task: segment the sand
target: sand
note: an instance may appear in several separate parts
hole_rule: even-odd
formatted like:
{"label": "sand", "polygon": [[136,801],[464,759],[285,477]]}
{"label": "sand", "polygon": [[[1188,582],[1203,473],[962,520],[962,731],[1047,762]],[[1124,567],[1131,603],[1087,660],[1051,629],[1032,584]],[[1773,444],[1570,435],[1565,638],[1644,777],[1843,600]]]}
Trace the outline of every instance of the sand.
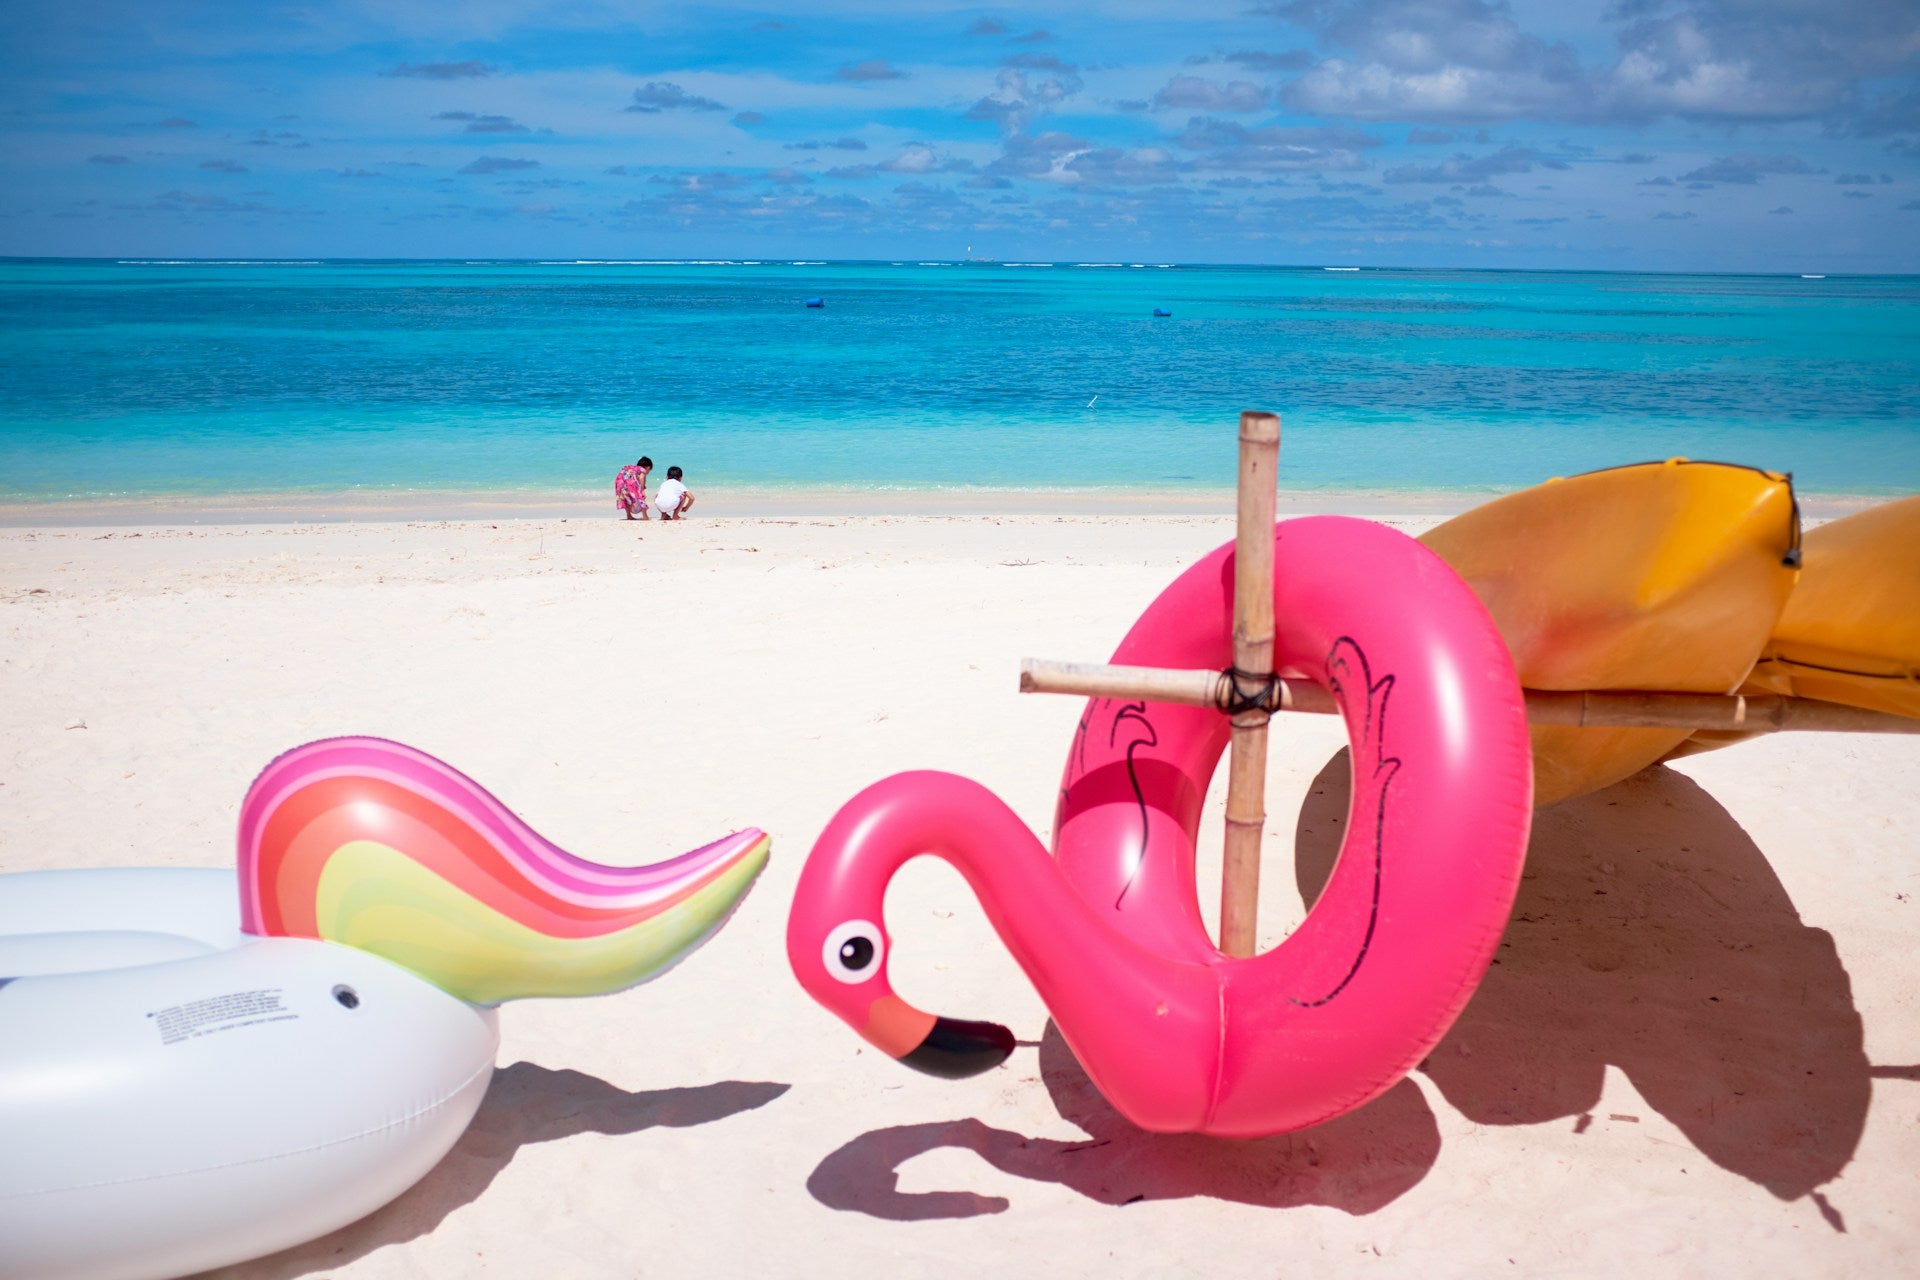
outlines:
{"label": "sand", "polygon": [[[946,768],[979,779],[1044,835],[1078,702],[1014,692],[1021,657],[1101,660],[1140,609],[1185,563],[1233,535],[1226,507],[1131,514],[973,502],[941,515],[837,514],[855,503],[735,519],[716,501],[681,526],[623,524],[602,508],[570,518],[248,523],[202,511],[161,523],[67,524],[52,516],[0,533],[0,867],[229,864],[236,805],[256,770],[289,745],[346,732],[394,737],[441,756],[485,784],[555,843],[600,862],[652,862],[747,824],[774,834],[774,862],[724,933],[660,982],[612,997],[506,1006],[500,1073],[472,1128],[433,1174],[383,1211],[321,1240],[219,1274],[242,1277],[990,1274],[1061,1276],[1903,1275],[1920,1255],[1920,1005],[1912,956],[1920,925],[1920,738],[1785,735],[1690,759],[1539,814],[1521,897],[1497,965],[1426,1067],[1359,1112],[1313,1131],[1251,1143],[1138,1133],[1094,1093],[957,874],[925,860],[907,867],[887,900],[897,986],[923,1008],[1006,1022],[1024,1043],[1005,1066],[967,1082],[938,1082],[881,1058],[801,992],[784,962],[785,909],[808,847],[838,806],[868,783],[904,767]],[[1290,716],[1273,739],[1262,937],[1270,945],[1296,920],[1345,793],[1336,723]],[[1443,500],[1356,506],[1411,531],[1443,514]]]}

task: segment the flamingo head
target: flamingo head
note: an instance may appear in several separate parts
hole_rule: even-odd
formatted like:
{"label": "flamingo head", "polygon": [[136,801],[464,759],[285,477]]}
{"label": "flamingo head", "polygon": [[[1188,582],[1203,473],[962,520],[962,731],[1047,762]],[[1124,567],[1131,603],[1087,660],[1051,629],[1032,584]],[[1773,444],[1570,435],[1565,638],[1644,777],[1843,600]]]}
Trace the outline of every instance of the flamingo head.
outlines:
{"label": "flamingo head", "polygon": [[918,1009],[893,992],[886,969],[892,942],[882,922],[885,889],[896,869],[920,849],[889,842],[882,783],[847,804],[824,831],[802,871],[789,918],[788,959],[796,977],[807,992],[878,1049],[916,1069],[942,1078],[957,1079],[976,1075],[1004,1062],[1015,1046],[1011,1031],[997,1024],[942,1017]]}

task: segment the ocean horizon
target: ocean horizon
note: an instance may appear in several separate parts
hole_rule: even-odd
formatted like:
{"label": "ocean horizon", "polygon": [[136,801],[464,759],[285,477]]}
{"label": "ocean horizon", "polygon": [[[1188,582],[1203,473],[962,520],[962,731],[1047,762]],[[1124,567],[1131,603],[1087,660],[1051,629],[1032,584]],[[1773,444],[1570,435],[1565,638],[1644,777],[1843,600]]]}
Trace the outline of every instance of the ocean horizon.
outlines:
{"label": "ocean horizon", "polygon": [[1677,274],[1094,262],[703,260],[296,260],[0,259],[0,503],[217,502],[244,495],[605,493],[617,468],[641,455],[684,468],[695,490],[1193,493],[1232,485],[1236,415],[1257,407],[1283,416],[1282,488],[1299,491],[1496,493],[1579,471],[1679,455],[1792,472],[1805,492],[1886,496],[1920,490],[1920,276]]}

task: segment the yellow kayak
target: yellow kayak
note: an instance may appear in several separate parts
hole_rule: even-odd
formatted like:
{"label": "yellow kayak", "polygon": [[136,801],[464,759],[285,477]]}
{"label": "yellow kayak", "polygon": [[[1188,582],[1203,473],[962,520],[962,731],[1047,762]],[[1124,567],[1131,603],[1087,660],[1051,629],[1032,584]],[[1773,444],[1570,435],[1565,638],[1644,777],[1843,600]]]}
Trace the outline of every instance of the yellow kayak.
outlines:
{"label": "yellow kayak", "polygon": [[1743,692],[1781,694],[1816,699],[1920,718],[1920,495],[1875,507],[1815,528],[1806,534],[1801,577]]}
{"label": "yellow kayak", "polygon": [[[1819,527],[1805,534],[1801,577],[1741,694],[1784,694],[1920,719],[1920,495],[1879,506]],[[1681,756],[1718,748],[1753,736],[1739,732],[1703,731],[1693,734],[1671,754]]]}
{"label": "yellow kayak", "polygon": [[[1447,560],[1480,595],[1508,643],[1523,687],[1543,690],[1643,690],[1722,694],[1738,691],[1767,646],[1799,576],[1800,527],[1790,479],[1782,474],[1726,464],[1672,459],[1553,480],[1480,506],[1429,531],[1421,540]],[[1686,729],[1626,729],[1535,725],[1535,803],[1543,806],[1605,787],[1667,756],[1690,735]]]}

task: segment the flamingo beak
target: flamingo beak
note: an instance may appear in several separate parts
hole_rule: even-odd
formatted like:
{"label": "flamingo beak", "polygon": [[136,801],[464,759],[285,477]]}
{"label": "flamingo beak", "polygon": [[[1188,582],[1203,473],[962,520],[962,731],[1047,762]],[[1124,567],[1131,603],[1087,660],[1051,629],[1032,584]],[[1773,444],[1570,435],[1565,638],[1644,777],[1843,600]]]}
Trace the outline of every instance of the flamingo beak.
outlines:
{"label": "flamingo beak", "polygon": [[1007,1028],[994,1023],[937,1017],[931,1033],[900,1061],[927,1074],[946,1079],[961,1079],[982,1073],[1006,1061],[1015,1046],[1014,1036]]}
{"label": "flamingo beak", "polygon": [[890,993],[873,1002],[863,1034],[874,1045],[912,1068],[943,1079],[962,1079],[982,1073],[1007,1060],[1016,1044],[1010,1030],[998,1024],[941,1017],[923,1012]]}

